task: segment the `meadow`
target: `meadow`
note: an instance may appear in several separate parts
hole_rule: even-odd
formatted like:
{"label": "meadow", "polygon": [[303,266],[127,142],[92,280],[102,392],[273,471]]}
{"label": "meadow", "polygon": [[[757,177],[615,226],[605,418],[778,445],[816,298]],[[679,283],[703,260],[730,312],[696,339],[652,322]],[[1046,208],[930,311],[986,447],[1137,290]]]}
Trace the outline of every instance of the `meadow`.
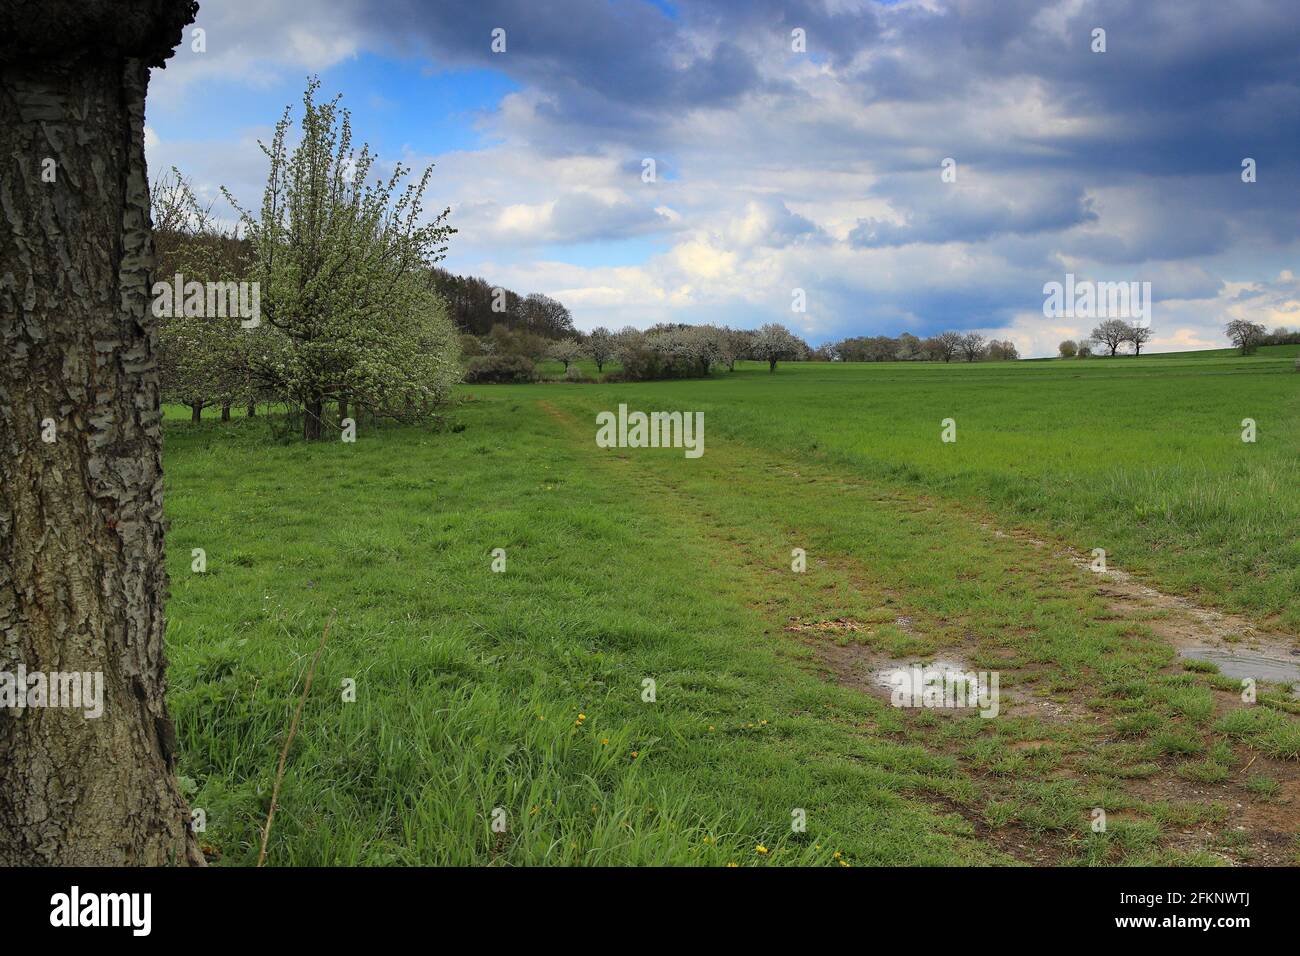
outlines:
{"label": "meadow", "polygon": [[[327,616],[338,612],[286,771],[268,857],[270,864],[504,864],[903,865],[1296,862],[1300,824],[1300,719],[1282,688],[1262,687],[1258,703],[1242,705],[1238,685],[1208,664],[1180,658],[1163,632],[1165,612],[1125,607],[1068,555],[1104,547],[1108,561],[1148,586],[1292,639],[1300,627],[1300,381],[1291,346],[1245,358],[1213,353],[1104,360],[997,363],[742,366],[706,379],[647,383],[462,387],[438,428],[363,425],[354,444],[285,442],[271,417],[191,425],[171,410],[166,432],[170,685],[187,797],[205,811],[211,859],[236,866],[255,862],[280,746]],[[998,718],[893,707],[869,677],[880,662],[946,657],[1001,674],[1005,704]],[[693,461],[674,449],[597,449],[594,415],[623,403],[634,409],[704,412],[706,454]],[[956,421],[957,442],[939,440],[945,418]],[[1256,420],[1256,441],[1242,442],[1242,419]],[[206,571],[191,570],[193,548],[206,551]],[[794,548],[806,552],[807,571],[791,570]]]}

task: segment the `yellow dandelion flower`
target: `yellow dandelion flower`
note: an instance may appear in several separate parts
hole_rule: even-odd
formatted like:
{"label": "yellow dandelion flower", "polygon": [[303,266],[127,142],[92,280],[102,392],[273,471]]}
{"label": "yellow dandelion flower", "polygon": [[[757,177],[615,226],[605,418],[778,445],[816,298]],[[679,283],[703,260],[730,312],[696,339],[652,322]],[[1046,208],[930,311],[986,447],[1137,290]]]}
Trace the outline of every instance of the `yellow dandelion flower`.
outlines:
{"label": "yellow dandelion flower", "polygon": [[767,847],[763,845],[758,845],[755,849],[759,855],[765,855],[769,852]]}

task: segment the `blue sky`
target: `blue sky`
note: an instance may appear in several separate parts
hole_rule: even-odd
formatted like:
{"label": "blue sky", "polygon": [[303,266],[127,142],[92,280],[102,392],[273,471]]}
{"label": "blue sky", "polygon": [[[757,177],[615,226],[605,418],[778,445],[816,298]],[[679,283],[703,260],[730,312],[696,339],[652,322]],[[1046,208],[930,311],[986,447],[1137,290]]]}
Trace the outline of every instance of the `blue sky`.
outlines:
{"label": "blue sky", "polygon": [[[1292,0],[900,0],[888,4],[866,0],[484,0],[430,3],[419,0],[201,0],[202,51],[191,36],[165,70],[154,70],[147,119],[149,160],[154,171],[175,164],[218,202],[221,184],[255,209],[267,168],[257,146],[313,73],[352,110],[354,132],[388,162],[434,167],[429,207],[451,206],[457,228],[446,265],[527,292],[546,292],[569,305],[580,328],[645,326],[658,321],[783,322],[815,343],[850,335],[971,329],[1014,340],[1027,355],[1051,354],[1059,340],[1088,333],[1083,321],[1044,317],[1042,286],[1065,277],[1152,282],[1154,350],[1221,346],[1223,322],[1236,318],[1300,328],[1300,33]],[[1256,160],[1257,182],[1241,182],[1241,161]],[[794,289],[805,290],[807,312],[791,312]],[[956,182],[940,178],[944,158],[956,160]],[[1106,52],[1093,52],[1093,30],[1106,29]],[[491,50],[494,29],[505,30],[506,51]],[[655,161],[654,182],[641,176],[647,158]],[[796,29],[806,37],[806,52],[792,48]]]}

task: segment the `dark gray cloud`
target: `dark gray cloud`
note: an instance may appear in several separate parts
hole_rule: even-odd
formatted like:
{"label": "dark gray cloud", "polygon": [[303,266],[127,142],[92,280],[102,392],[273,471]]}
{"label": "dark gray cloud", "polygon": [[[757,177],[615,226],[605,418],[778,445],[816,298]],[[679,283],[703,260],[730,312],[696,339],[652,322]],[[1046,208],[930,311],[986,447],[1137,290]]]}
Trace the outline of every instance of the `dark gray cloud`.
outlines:
{"label": "dark gray cloud", "polygon": [[851,244],[864,248],[904,245],[910,243],[978,242],[1006,234],[1030,235],[1067,229],[1098,219],[1081,185],[1067,182],[1021,183],[1014,177],[986,189],[966,186],[959,169],[957,182],[941,182],[937,169],[925,178],[924,184],[912,181],[905,192],[891,182],[878,191],[906,210],[904,223],[877,218],[862,219],[849,235]]}

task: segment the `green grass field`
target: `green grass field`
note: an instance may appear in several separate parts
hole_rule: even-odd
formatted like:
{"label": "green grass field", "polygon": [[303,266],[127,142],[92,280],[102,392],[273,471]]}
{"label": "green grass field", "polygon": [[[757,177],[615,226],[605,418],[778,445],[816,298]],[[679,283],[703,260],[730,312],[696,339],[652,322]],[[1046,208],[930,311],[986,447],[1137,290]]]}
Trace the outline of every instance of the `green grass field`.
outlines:
{"label": "green grass field", "polygon": [[[1071,362],[924,364],[745,366],[703,381],[464,387],[440,428],[361,427],[356,444],[281,442],[267,418],[190,426],[177,411],[166,432],[171,706],[181,735],[183,786],[207,815],[206,841],[223,864],[254,863],[280,748],[326,617],[339,612],[291,755],[269,848],[271,864],[609,864],[798,865],[1295,862],[1300,818],[1297,706],[1276,687],[1243,707],[1235,680],[1177,657],[1158,614],[1120,613],[1095,580],[1059,552],[1105,548],[1109,562],[1161,590],[1292,636],[1300,629],[1300,380],[1291,346],[1244,358],[1195,354]],[[1000,673],[1005,702],[998,718],[894,707],[864,679],[873,662],[942,656]],[[597,411],[631,408],[704,412],[706,454],[692,461],[675,449],[600,449],[594,443]],[[957,442],[940,442],[942,419],[956,419]],[[791,571],[791,549],[806,549],[807,572]],[[193,548],[206,550],[207,572],[191,572]],[[1242,442],[1242,418],[1256,420],[1257,441]],[[505,571],[491,570],[495,548],[505,549]],[[1104,833],[1091,826],[1097,807],[1108,814]]]}

